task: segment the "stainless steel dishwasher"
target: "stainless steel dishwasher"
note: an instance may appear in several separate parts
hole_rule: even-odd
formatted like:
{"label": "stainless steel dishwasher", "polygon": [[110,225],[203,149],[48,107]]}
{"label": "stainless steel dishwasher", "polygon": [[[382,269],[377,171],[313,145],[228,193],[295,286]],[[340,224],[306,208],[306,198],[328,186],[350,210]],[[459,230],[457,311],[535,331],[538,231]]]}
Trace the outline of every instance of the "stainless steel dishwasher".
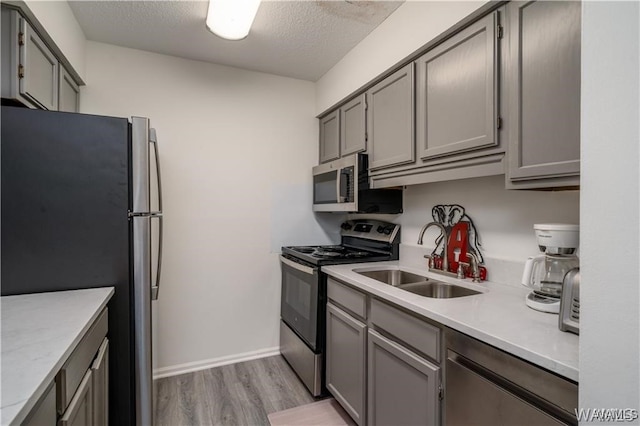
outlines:
{"label": "stainless steel dishwasher", "polygon": [[444,424],[449,425],[554,425],[565,424],[578,425],[574,409],[578,406],[578,384],[568,380],[491,346],[451,329],[446,329],[445,402],[445,411]]}

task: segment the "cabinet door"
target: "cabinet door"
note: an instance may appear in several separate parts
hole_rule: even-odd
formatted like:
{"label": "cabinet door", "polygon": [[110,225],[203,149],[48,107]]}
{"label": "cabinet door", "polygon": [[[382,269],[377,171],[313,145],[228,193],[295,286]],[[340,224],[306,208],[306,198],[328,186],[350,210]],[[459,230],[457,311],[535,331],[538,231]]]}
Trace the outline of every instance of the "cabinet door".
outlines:
{"label": "cabinet door", "polygon": [[511,181],[549,177],[578,176],[580,168],[580,50],[581,28],[581,3],[570,1],[551,2],[539,1],[535,2],[511,2],[507,4],[509,43],[509,57],[507,73],[507,94],[510,111],[510,117],[508,126],[509,146],[508,174]]}
{"label": "cabinet door", "polygon": [[411,63],[374,86],[367,93],[368,104],[367,117],[369,152],[369,165],[371,170],[412,162],[415,160],[414,116],[414,100],[413,63]]}
{"label": "cabinet door", "polygon": [[78,86],[64,67],[60,66],[59,73],[60,73],[59,84],[59,95],[58,110],[68,112],[79,112],[79,98],[80,92]]}
{"label": "cabinet door", "polygon": [[41,108],[52,110],[58,110],[58,61],[41,39],[24,19],[20,17],[19,22],[20,33],[19,38],[19,59],[20,63],[19,80],[19,93],[35,105]]}
{"label": "cabinet door", "polygon": [[25,426],[48,426],[46,425],[54,426],[56,423],[57,414],[56,407],[56,390],[54,383],[52,382],[46,391],[44,395],[27,416],[26,420],[20,425]]}
{"label": "cabinet door", "polygon": [[335,398],[355,421],[360,426],[364,426],[366,385],[365,379],[366,375],[366,325],[356,320],[341,310],[328,303],[327,307],[326,354],[326,378],[327,388]]}
{"label": "cabinet door", "polygon": [[476,149],[498,145],[497,130],[497,41],[496,32],[498,12],[494,12],[432,49],[416,61],[416,89],[417,93],[416,118],[416,131],[417,145],[421,158],[425,159],[449,155]]}
{"label": "cabinet door", "polygon": [[58,426],[83,426],[92,424],[93,420],[93,414],[92,371],[88,369],[79,387],[73,397],[67,409],[58,422]]}
{"label": "cabinet door", "polygon": [[91,367],[93,392],[93,426],[108,426],[108,402],[109,382],[108,378],[109,374],[108,366],[109,360],[109,340],[105,338]]}
{"label": "cabinet door", "polygon": [[366,94],[362,94],[344,105],[340,109],[340,130],[341,156],[360,152],[366,150]]}
{"label": "cabinet door", "polygon": [[368,425],[439,425],[439,406],[440,368],[434,365],[400,345],[384,337],[373,330],[369,330],[368,335]]}
{"label": "cabinet door", "polygon": [[334,160],[340,157],[340,118],[339,111],[337,110],[320,119],[320,139],[319,144],[320,148],[319,161],[322,163]]}

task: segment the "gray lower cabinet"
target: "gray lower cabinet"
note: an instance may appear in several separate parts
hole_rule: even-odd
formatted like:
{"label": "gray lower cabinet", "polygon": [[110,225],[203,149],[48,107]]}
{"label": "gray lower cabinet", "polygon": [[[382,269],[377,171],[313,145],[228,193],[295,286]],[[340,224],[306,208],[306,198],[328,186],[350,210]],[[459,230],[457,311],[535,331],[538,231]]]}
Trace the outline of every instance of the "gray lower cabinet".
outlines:
{"label": "gray lower cabinet", "polygon": [[32,426],[55,425],[57,416],[56,407],[56,389],[53,381],[45,392],[43,397],[38,401],[25,420],[22,424],[22,426]]}
{"label": "gray lower cabinet", "polygon": [[60,66],[59,73],[59,85],[58,108],[59,111],[72,112],[79,112],[79,101],[80,89],[71,76],[62,66]]}
{"label": "gray lower cabinet", "polygon": [[344,156],[364,151],[366,150],[367,137],[366,132],[366,115],[367,109],[366,98],[366,94],[362,94],[340,107],[340,148],[341,156]]}
{"label": "gray lower cabinet", "polygon": [[386,78],[368,90],[367,95],[368,108],[367,115],[369,167],[372,171],[415,161],[414,105],[414,64],[410,63]]}
{"label": "gray lower cabinet", "polygon": [[366,324],[362,323],[330,303],[327,305],[326,356],[326,380],[327,388],[334,397],[355,421],[360,426],[365,426],[366,374],[366,343],[367,339]]}
{"label": "gray lower cabinet", "polygon": [[497,80],[498,63],[497,40],[498,12],[494,12],[478,21],[429,51],[416,61],[416,143],[419,156],[423,159],[436,158],[498,145]]}
{"label": "gray lower cabinet", "polygon": [[58,422],[58,426],[83,426],[93,424],[93,388],[92,371],[88,370],[85,374],[67,409]]}
{"label": "gray lower cabinet", "polygon": [[108,322],[108,313],[105,309],[84,336],[56,376],[58,412],[60,416],[58,426],[84,425],[103,426],[108,425],[108,378],[109,342],[106,337]]}
{"label": "gray lower cabinet", "polygon": [[440,375],[440,368],[403,346],[385,337],[373,330],[368,330],[368,425],[437,425],[440,421],[440,402],[439,397]]}
{"label": "gray lower cabinet", "polygon": [[580,169],[580,74],[581,2],[553,2],[539,1],[525,2],[515,1],[507,4],[509,51],[508,67],[505,73],[509,116],[506,120],[509,142],[507,188],[541,188],[578,185]]}
{"label": "gray lower cabinet", "polygon": [[319,146],[319,161],[322,163],[337,159],[340,157],[340,117],[339,110],[335,110],[329,114],[321,118],[320,117]]}
{"label": "gray lower cabinet", "polygon": [[94,426],[108,426],[109,390],[109,371],[108,367],[109,361],[109,342],[106,337],[102,343],[97,355],[93,362],[91,367],[93,395],[92,401],[93,407],[93,413],[92,417]]}
{"label": "gray lower cabinet", "polygon": [[326,326],[326,381],[328,390],[358,425],[440,425],[440,391],[441,383],[439,362],[441,358],[441,329],[434,324],[425,321],[330,277],[327,286],[328,297]]}

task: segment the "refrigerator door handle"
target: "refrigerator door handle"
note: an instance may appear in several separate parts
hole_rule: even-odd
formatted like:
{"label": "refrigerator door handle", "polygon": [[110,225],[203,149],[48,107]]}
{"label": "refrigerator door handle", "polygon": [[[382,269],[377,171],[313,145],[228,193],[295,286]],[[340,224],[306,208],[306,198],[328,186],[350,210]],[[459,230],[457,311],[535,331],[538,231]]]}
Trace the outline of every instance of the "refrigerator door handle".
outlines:
{"label": "refrigerator door handle", "polygon": [[152,282],[151,293],[151,300],[157,300],[159,291],[161,274],[162,259],[163,237],[163,219],[162,215],[158,215],[151,218],[158,218],[158,239],[157,256],[156,263],[157,261],[156,277],[156,281],[154,285]]}
{"label": "refrigerator door handle", "polygon": [[158,145],[156,130],[153,128],[149,128],[149,141],[153,147],[156,167],[156,176],[158,196],[158,212],[154,212],[149,215],[158,219],[158,242],[157,257],[156,282],[152,284],[151,293],[152,300],[157,300],[159,291],[161,274],[163,241],[163,227],[162,208],[163,210],[162,195],[161,174]]}
{"label": "refrigerator door handle", "polygon": [[154,149],[156,166],[157,175],[156,177],[157,181],[158,199],[158,210],[162,213],[162,194],[161,177],[161,173],[158,148],[157,137],[156,132],[154,128],[150,128],[149,135],[149,142],[153,145]]}

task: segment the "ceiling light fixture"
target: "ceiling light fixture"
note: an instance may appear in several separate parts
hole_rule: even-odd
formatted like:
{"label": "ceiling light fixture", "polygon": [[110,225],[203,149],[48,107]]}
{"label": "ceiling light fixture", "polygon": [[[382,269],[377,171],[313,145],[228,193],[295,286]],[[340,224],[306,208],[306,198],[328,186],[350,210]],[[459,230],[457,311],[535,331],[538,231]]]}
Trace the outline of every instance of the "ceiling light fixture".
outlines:
{"label": "ceiling light fixture", "polygon": [[260,4],[260,0],[209,0],[209,4],[206,22],[207,28],[212,32],[218,36],[228,40],[242,40],[248,35]]}

